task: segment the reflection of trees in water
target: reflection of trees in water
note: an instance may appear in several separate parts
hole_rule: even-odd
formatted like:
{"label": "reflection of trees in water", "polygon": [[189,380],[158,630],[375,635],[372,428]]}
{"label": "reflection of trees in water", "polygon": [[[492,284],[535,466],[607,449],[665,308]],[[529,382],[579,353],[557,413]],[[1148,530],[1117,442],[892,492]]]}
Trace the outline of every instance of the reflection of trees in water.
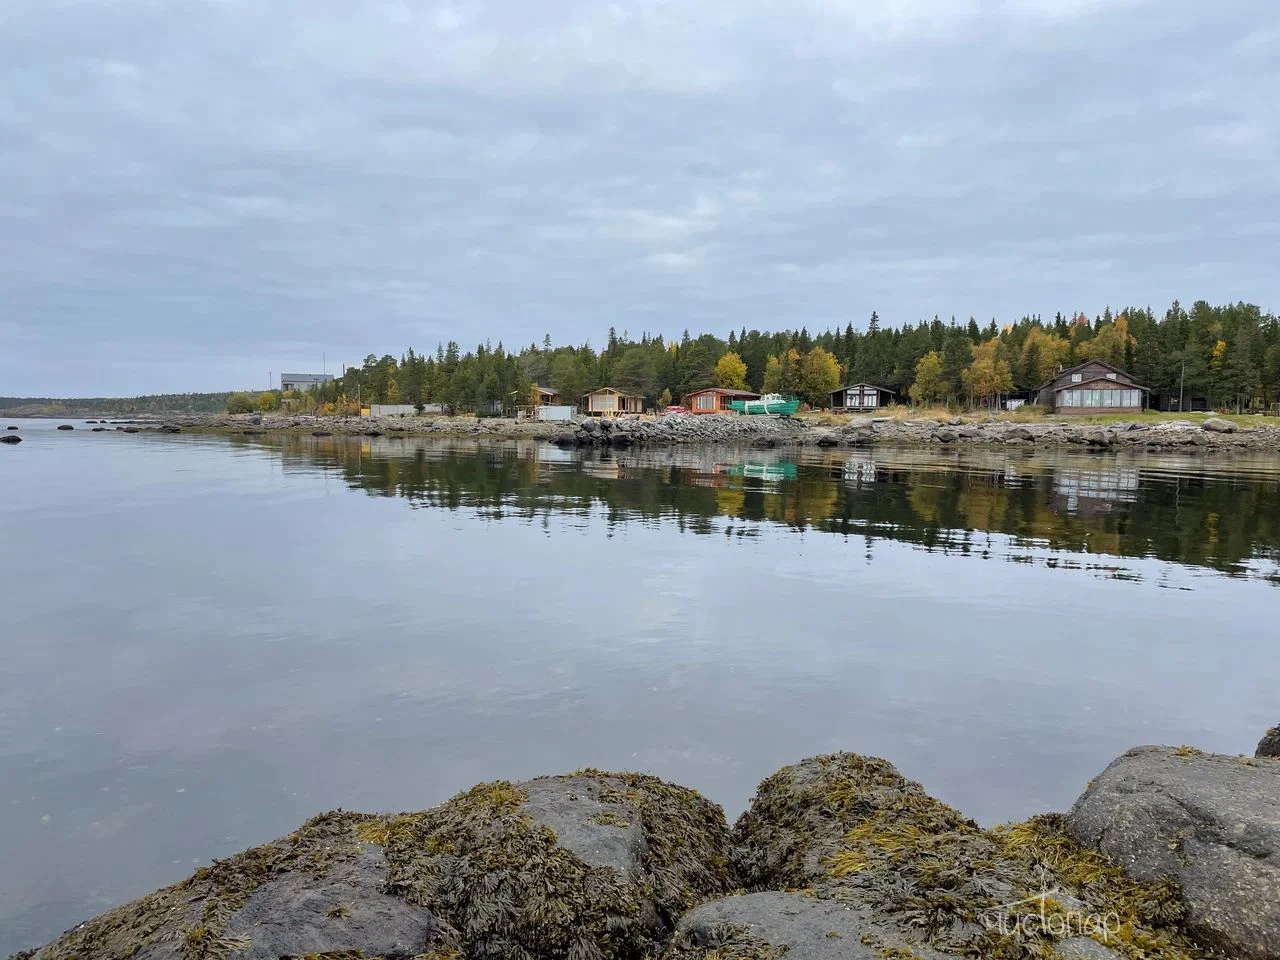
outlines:
{"label": "reflection of trees in water", "polygon": [[1280,463],[1259,461],[1206,472],[1205,461],[1168,457],[990,451],[875,450],[782,452],[707,448],[593,452],[585,456],[530,442],[484,445],[463,442],[291,437],[233,440],[274,448],[286,469],[339,471],[351,487],[404,499],[414,506],[472,509],[480,515],[550,519],[552,514],[587,516],[602,508],[608,524],[674,520],[680,529],[697,533],[720,532],[716,517],[911,543],[930,550],[982,553],[991,549],[990,534],[1002,534],[1019,547],[1168,560],[1239,575],[1254,574],[1280,580]]}

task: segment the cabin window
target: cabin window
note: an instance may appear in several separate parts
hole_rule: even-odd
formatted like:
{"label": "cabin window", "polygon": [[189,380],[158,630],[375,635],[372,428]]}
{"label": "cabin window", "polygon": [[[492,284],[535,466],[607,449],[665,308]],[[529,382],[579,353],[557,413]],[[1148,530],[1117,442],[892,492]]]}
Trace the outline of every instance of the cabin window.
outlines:
{"label": "cabin window", "polygon": [[705,393],[698,395],[695,399],[695,408],[699,410],[705,410],[710,411],[716,409],[716,405],[717,395],[709,393]]}
{"label": "cabin window", "polygon": [[1110,380],[1116,380],[1118,376],[1114,373],[1107,373],[1106,378]]}
{"label": "cabin window", "polygon": [[1071,379],[1071,383],[1078,383],[1082,382],[1083,375],[1079,373],[1075,373],[1077,374],[1072,374]]}

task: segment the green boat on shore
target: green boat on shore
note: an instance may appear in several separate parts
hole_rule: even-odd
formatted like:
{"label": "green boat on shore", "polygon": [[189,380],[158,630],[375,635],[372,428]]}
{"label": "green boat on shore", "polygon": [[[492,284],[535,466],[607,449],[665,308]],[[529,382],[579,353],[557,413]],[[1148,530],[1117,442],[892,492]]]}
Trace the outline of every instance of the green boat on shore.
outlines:
{"label": "green boat on shore", "polygon": [[767,394],[755,400],[732,400],[729,407],[736,412],[751,415],[795,415],[801,402],[796,398],[785,398],[778,394]]}

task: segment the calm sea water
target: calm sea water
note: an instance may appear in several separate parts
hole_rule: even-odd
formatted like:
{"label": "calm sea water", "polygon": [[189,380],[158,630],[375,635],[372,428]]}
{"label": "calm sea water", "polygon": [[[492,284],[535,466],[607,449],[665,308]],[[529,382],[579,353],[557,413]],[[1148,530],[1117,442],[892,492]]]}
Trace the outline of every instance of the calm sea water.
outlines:
{"label": "calm sea water", "polygon": [[43,940],[98,911],[186,875],[194,866],[282,834],[320,809],[420,809],[482,779],[526,777],[589,765],[650,771],[699,788],[736,815],[760,779],[787,762],[839,748],[886,756],[941,797],[987,823],[1065,807],[1112,757],[1135,743],[1192,743],[1218,752],[1245,753],[1280,715],[1274,621],[1280,608],[1280,460],[1015,452],[662,450],[580,457],[544,445],[101,433],[25,421],[22,445],[0,449],[0,955]]}

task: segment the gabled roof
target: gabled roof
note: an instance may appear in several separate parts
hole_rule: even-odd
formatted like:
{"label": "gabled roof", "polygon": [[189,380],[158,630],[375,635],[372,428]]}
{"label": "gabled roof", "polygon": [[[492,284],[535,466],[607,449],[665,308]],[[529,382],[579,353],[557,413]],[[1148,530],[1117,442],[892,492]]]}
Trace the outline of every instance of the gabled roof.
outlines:
{"label": "gabled roof", "polygon": [[1065,390],[1085,388],[1093,384],[1117,384],[1125,389],[1137,389],[1148,393],[1152,392],[1147,388],[1133,381],[1125,382],[1111,379],[1107,377],[1094,377],[1077,383],[1067,382],[1054,387],[1055,393]]}
{"label": "gabled roof", "polygon": [[893,393],[897,392],[889,388],[883,387],[868,383],[854,383],[839,388],[832,393],[847,391],[856,387],[870,387],[878,391]]}
{"label": "gabled roof", "polygon": [[591,396],[606,393],[611,393],[623,396],[644,399],[643,395],[628,392],[614,387],[605,386],[588,392],[582,396]]}
{"label": "gabled roof", "polygon": [[1062,370],[1055,374],[1049,381],[1038,388],[1037,392],[1053,387],[1055,383],[1063,377],[1076,372],[1089,365],[1096,365],[1104,367],[1109,370],[1126,378],[1132,386],[1140,388],[1149,392],[1148,388],[1142,387],[1138,384],[1132,374],[1103,360],[1097,359],[1089,359],[1073,366]]}
{"label": "gabled roof", "polygon": [[698,394],[710,392],[733,397],[744,397],[755,398],[761,395],[754,391],[736,389],[732,388],[714,387],[701,388],[689,391],[685,396],[693,396]]}

